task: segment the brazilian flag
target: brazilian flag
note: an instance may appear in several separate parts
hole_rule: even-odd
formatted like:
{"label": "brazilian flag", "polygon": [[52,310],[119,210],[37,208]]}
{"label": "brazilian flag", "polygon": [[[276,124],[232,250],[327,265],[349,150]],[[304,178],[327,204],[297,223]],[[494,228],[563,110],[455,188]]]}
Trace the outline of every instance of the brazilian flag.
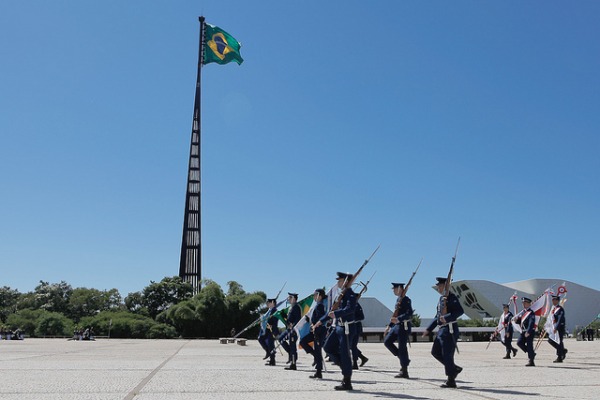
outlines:
{"label": "brazilian flag", "polygon": [[203,64],[207,64],[213,62],[220,64],[226,64],[232,61],[238,62],[238,65],[242,63],[243,59],[240,54],[240,50],[241,44],[229,34],[223,30],[215,26],[209,24],[205,24],[205,36],[204,51]]}
{"label": "brazilian flag", "polygon": [[[297,302],[301,309],[301,316],[304,316],[309,310],[313,302],[313,296],[312,294]],[[287,321],[287,316],[289,312],[290,306],[286,308],[278,311],[273,315],[276,317],[285,325]]]}

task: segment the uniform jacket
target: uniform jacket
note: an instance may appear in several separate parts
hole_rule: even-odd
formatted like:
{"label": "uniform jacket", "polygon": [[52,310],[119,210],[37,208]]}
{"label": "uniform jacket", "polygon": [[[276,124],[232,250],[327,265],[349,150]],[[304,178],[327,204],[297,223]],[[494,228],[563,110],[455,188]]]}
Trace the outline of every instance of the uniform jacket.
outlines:
{"label": "uniform jacket", "polygon": [[553,315],[553,319],[554,329],[558,330],[560,329],[564,329],[566,324],[564,308],[559,305],[555,307],[552,313]]}
{"label": "uniform jacket", "polygon": [[[404,297],[398,296],[395,307],[398,311],[397,315],[398,323],[402,326],[404,326],[404,321],[408,321],[408,326],[411,327],[411,318],[413,315],[414,310],[413,310],[410,298],[406,296]],[[394,323],[390,322],[389,325],[390,328],[394,326]]]}
{"label": "uniform jacket", "polygon": [[505,329],[505,333],[507,333],[512,334],[514,330],[513,326],[511,322],[513,316],[512,312],[508,311],[505,315],[504,313],[504,317],[502,322]]}
{"label": "uniform jacket", "polygon": [[457,332],[458,328],[457,324],[455,322],[460,316],[464,314],[464,311],[457,297],[453,293],[449,293],[446,300],[446,306],[447,310],[446,314],[442,314],[444,306],[444,296],[441,296],[438,303],[436,317],[427,329],[430,333],[437,325],[444,325],[440,319],[443,316],[447,324],[455,324],[455,332]]}

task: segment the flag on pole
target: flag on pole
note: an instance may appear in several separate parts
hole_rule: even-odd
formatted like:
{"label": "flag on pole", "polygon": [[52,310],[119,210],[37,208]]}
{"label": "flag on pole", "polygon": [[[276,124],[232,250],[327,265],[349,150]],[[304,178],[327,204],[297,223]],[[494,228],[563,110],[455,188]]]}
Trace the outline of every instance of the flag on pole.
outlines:
{"label": "flag on pole", "polygon": [[[311,306],[313,302],[313,296],[312,294],[301,300],[299,300],[296,304],[300,306],[301,312],[301,316],[303,316],[307,313]],[[274,314],[284,325],[287,324],[287,316],[289,312],[290,307],[278,311]]]}
{"label": "flag on pole", "polygon": [[[552,306],[548,313],[546,317],[546,321],[544,327],[549,339],[556,343],[560,343],[559,333],[554,331],[555,327],[554,326],[554,313],[557,311],[557,307]],[[558,287],[557,292],[561,299],[559,305],[563,306],[567,299],[566,298],[567,289],[565,283]]]}
{"label": "flag on pole", "polygon": [[232,36],[220,28],[206,23],[205,26],[205,36],[203,64],[207,64],[213,62],[220,64],[226,64],[234,60],[239,66],[243,61],[240,52],[241,44]]}

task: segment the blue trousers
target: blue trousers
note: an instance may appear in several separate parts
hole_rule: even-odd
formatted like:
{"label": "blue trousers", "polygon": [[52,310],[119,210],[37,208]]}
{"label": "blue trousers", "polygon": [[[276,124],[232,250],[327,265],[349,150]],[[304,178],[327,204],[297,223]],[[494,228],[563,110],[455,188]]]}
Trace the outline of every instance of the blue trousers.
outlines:
{"label": "blue trousers", "polygon": [[263,335],[259,336],[258,340],[261,345],[266,352],[266,354],[270,354],[270,360],[274,362],[275,360],[275,353],[271,353],[275,346],[274,339],[274,338],[271,332],[267,330],[267,333]]}
{"label": "blue trousers", "polygon": [[433,357],[443,364],[445,368],[445,374],[450,378],[456,378],[456,365],[454,362],[454,355],[456,348],[456,342],[458,334],[457,328],[453,334],[451,334],[447,325],[439,329],[431,350]]}
{"label": "blue trousers", "polygon": [[[324,331],[322,335],[317,334],[316,336],[313,332],[311,332],[300,340],[300,344],[307,354],[311,354],[314,360],[316,369],[318,371],[323,371],[323,361],[322,350],[324,338]],[[309,342],[313,342],[313,346],[311,347]]]}
{"label": "blue trousers", "polygon": [[548,340],[548,344],[549,343],[556,349],[556,353],[559,358],[564,356],[564,343],[563,341],[565,330],[564,328],[560,328],[556,330],[559,336],[559,342],[561,343],[557,343],[551,340]]}
{"label": "blue trousers", "polygon": [[[297,359],[297,343],[298,337],[296,331],[292,329],[293,330],[286,330],[278,337],[278,341],[282,344],[281,345],[289,355],[292,363],[295,363]],[[288,342],[285,342],[287,338]]]}
{"label": "blue trousers", "polygon": [[356,328],[355,324],[349,324],[349,334],[345,335],[345,328],[342,326],[337,326],[334,332],[331,333],[325,342],[324,349],[334,363],[340,365],[343,376],[349,378],[352,374],[352,365],[351,348],[352,342],[356,333]]}
{"label": "blue trousers", "polygon": [[534,346],[533,342],[534,338],[534,334],[531,334],[527,337],[525,337],[525,333],[523,332],[519,338],[517,342],[518,347],[522,349],[522,351],[528,354],[528,358],[533,361],[535,358],[536,354],[534,350]]}
{"label": "blue trousers", "polygon": [[[390,330],[386,336],[384,340],[384,344],[387,349],[395,356],[399,358],[400,364],[402,368],[407,368],[410,363],[407,346],[408,340],[410,333],[410,328],[408,331],[404,329],[404,325],[401,323],[399,323],[394,325]],[[394,345],[397,341],[398,346]]]}

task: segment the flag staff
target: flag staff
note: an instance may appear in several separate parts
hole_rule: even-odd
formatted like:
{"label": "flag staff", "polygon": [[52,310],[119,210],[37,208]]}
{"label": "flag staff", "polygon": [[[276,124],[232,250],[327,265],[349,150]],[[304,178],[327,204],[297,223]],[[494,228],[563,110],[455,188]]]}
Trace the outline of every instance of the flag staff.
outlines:
{"label": "flag staff", "polygon": [[201,158],[201,69],[204,62],[205,28],[205,18],[200,16],[199,50],[198,59],[197,78],[195,94],[188,172],[182,241],[180,259],[180,266],[179,275],[184,281],[192,284],[194,295],[200,290],[201,274]]}

